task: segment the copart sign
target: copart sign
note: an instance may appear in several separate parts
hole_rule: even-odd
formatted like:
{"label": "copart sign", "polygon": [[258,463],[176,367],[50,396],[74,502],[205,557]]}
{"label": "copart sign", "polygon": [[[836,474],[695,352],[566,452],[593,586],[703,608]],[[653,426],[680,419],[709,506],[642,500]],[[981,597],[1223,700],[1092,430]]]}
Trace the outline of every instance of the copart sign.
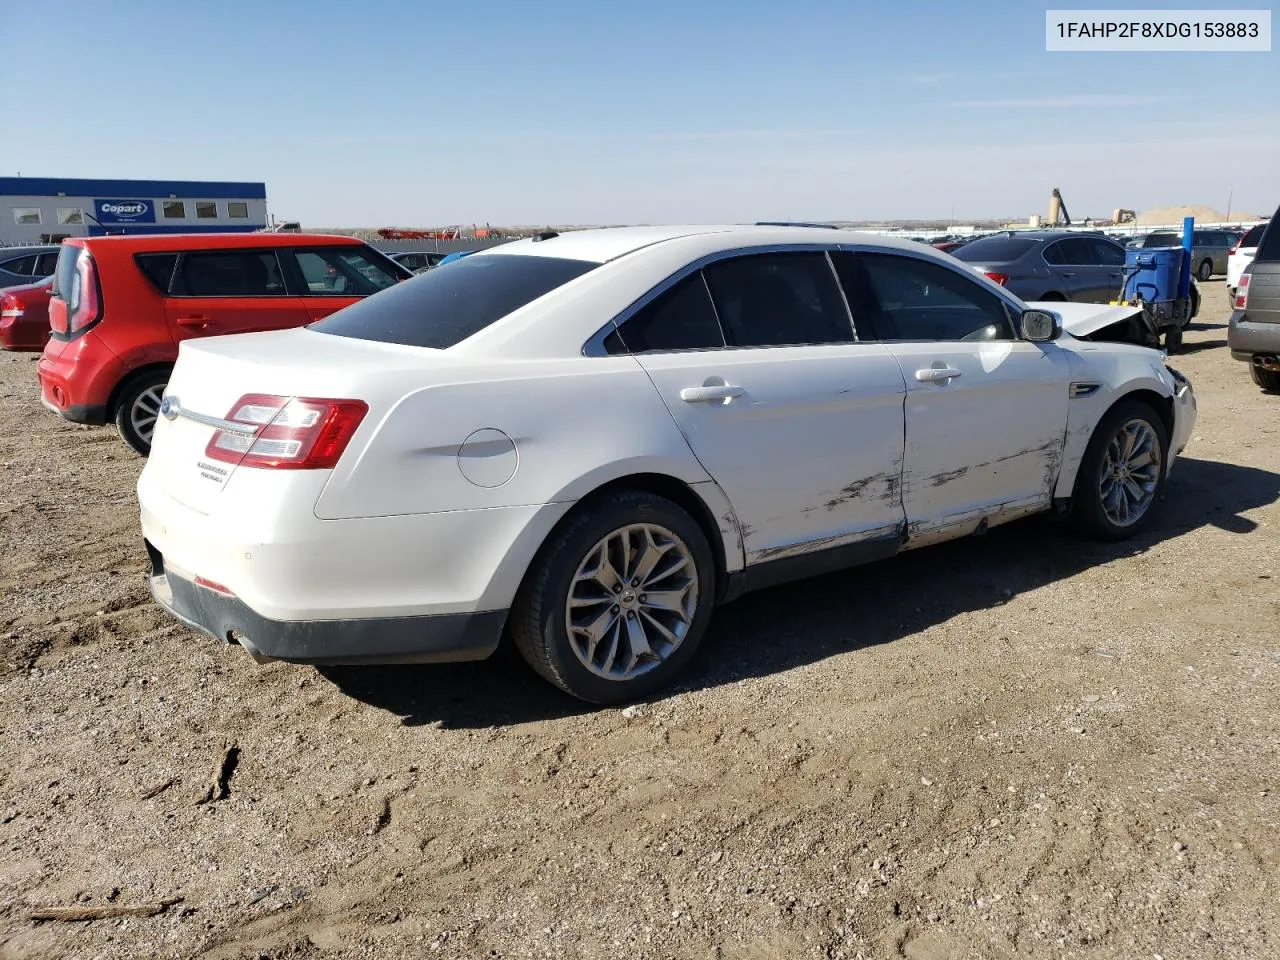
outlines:
{"label": "copart sign", "polygon": [[94,216],[101,224],[154,223],[156,219],[152,200],[132,199],[94,199]]}

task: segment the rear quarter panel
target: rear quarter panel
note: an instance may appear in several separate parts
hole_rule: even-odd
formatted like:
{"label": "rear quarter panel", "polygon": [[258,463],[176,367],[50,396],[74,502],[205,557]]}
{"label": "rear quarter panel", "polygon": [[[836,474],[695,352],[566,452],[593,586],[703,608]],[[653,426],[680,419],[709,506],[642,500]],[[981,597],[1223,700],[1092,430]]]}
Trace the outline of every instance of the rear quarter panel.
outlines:
{"label": "rear quarter panel", "polygon": [[90,242],[89,248],[97,266],[104,304],[102,319],[93,329],[104,345],[114,353],[127,371],[158,363],[172,363],[177,357],[177,348],[165,317],[164,298],[142,274],[134,259],[134,250],[127,244],[93,246]]}

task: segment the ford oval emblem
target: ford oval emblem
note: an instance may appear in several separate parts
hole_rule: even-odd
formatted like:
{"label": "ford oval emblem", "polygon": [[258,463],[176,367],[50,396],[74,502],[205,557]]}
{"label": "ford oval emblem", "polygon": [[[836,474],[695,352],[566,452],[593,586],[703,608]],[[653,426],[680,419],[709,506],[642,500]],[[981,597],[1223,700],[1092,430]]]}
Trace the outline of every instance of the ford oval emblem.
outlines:
{"label": "ford oval emblem", "polygon": [[181,410],[181,406],[177,396],[170,395],[166,395],[162,400],[160,407],[160,413],[167,419],[171,421],[175,419],[179,414]]}

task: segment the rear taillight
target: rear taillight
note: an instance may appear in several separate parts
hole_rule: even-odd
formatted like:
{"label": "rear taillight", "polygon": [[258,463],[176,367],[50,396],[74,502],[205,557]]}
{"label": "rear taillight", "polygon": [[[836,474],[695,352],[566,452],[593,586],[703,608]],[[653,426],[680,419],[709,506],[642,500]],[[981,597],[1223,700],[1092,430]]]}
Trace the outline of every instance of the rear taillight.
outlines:
{"label": "rear taillight", "polygon": [[1233,310],[1242,310],[1247,309],[1248,295],[1251,277],[1249,273],[1245,272],[1240,278],[1235,293],[1233,303]]}
{"label": "rear taillight", "polygon": [[218,429],[209,442],[204,453],[210,458],[247,467],[282,469],[329,469],[335,466],[368,410],[367,404],[358,400],[290,397],[256,394],[241,396],[225,418],[236,423],[259,428],[252,434]]}
{"label": "rear taillight", "polygon": [[1233,255],[1237,254],[1240,248],[1240,244],[1238,244],[1231,247],[1229,251],[1229,255]]}
{"label": "rear taillight", "polygon": [[1009,277],[1008,275],[996,272],[988,271],[983,271],[984,275],[996,283],[1002,286],[1007,284]]}
{"label": "rear taillight", "polygon": [[81,248],[76,256],[75,268],[68,289],[57,288],[52,295],[62,300],[65,306],[65,320],[59,314],[63,312],[50,308],[51,329],[56,333],[71,337],[82,333],[101,319],[103,303],[94,260],[88,250]]}
{"label": "rear taillight", "polygon": [[23,316],[25,312],[21,301],[12,295],[5,294],[0,296],[0,318],[15,318]]}

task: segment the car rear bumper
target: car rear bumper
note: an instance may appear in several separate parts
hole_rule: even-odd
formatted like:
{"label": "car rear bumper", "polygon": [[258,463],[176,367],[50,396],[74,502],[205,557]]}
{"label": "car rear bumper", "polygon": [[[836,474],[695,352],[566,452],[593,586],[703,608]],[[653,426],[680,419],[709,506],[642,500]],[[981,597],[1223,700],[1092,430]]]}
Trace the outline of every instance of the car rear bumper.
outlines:
{"label": "car rear bumper", "polygon": [[101,425],[107,421],[111,393],[127,372],[120,359],[90,332],[72,341],[50,339],[37,365],[42,401],[46,407],[75,422]]}
{"label": "car rear bumper", "polygon": [[165,569],[162,555],[148,542],[152,565],[149,581],[152,595],[161,606],[185,624],[213,638],[241,645],[257,658],[317,664],[423,663],[480,660],[489,656],[497,649],[507,617],[507,610],[416,616],[326,620],[272,620],[257,613],[235,596],[196,583],[192,578]]}
{"label": "car rear bumper", "polygon": [[1261,322],[1248,320],[1248,311],[1236,311],[1231,316],[1228,332],[1228,344],[1233,358],[1244,361],[1249,361],[1258,354],[1280,355],[1280,322]]}

